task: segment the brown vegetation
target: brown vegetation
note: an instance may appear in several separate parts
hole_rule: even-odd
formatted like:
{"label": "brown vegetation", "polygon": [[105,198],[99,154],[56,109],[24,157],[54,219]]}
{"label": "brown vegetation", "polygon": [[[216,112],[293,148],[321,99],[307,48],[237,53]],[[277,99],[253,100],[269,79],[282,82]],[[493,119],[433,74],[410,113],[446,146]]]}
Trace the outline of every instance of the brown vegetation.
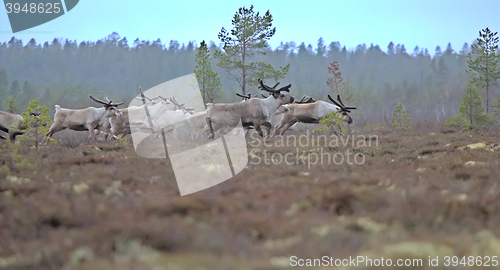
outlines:
{"label": "brown vegetation", "polygon": [[[0,269],[152,269],[156,267],[183,269],[276,269],[289,265],[290,256],[301,258],[320,258],[325,255],[340,259],[361,255],[395,258],[413,258],[441,255],[431,253],[445,250],[457,256],[482,255],[500,255],[500,208],[498,176],[500,172],[499,135],[482,133],[417,132],[378,134],[379,146],[355,147],[326,147],[322,150],[333,153],[348,150],[365,154],[366,162],[362,165],[317,164],[309,170],[304,163],[293,166],[268,164],[251,165],[230,180],[211,188],[188,196],[180,197],[169,160],[142,158],[136,155],[132,146],[115,142],[76,145],[74,138],[65,138],[61,143],[33,150],[6,143],[0,144]],[[291,151],[293,147],[262,148],[257,153],[262,156]],[[395,252],[402,244],[410,250],[404,254]],[[317,151],[318,146],[299,149],[306,151]],[[472,147],[463,146],[482,143]]]}

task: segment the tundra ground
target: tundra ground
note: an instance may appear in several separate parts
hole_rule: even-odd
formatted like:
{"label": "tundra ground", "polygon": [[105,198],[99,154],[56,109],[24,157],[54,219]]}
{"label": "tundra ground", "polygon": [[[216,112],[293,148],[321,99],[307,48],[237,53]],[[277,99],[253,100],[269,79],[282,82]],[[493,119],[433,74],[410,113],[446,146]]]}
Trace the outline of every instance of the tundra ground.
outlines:
{"label": "tundra ground", "polygon": [[[81,138],[68,133],[59,136],[60,143],[35,150],[18,144],[0,143],[0,269],[282,269],[290,266],[290,257],[320,259],[324,256],[340,259],[358,256],[375,259],[383,257],[395,263],[397,259],[423,259],[423,267],[400,267],[406,269],[429,269],[428,257],[437,258],[442,266],[446,256],[500,256],[500,136],[496,134],[448,132],[437,132],[377,133],[378,144],[347,146],[318,145],[301,147],[253,145],[250,160],[254,163],[260,158],[260,164],[251,164],[232,179],[209,189],[181,197],[168,159],[147,159],[137,156],[129,143],[119,142],[80,143]],[[316,164],[308,167],[311,154],[294,161],[294,165],[272,163],[272,154],[292,152],[311,153],[321,151],[333,153],[350,151],[364,155],[365,159],[362,165]],[[445,269],[475,269],[458,264]],[[343,269],[383,269],[362,266]]]}

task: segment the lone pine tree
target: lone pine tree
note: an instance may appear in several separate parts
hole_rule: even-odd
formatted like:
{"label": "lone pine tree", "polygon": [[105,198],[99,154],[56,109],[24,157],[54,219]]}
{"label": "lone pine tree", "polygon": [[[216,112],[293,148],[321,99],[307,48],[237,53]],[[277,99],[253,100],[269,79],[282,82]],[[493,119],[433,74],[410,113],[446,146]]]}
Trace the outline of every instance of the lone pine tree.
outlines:
{"label": "lone pine tree", "polygon": [[246,95],[247,85],[256,85],[258,78],[263,79],[272,78],[277,81],[285,76],[289,69],[290,63],[275,70],[272,65],[259,61],[252,62],[253,57],[266,54],[265,50],[268,46],[267,41],[276,33],[276,28],[272,26],[273,18],[269,10],[261,17],[259,12],[255,12],[252,4],[250,8],[242,7],[237,11],[232,20],[233,28],[229,31],[223,27],[217,36],[223,44],[223,51],[216,51],[214,55],[219,61],[217,65],[225,70],[240,84],[242,94]]}

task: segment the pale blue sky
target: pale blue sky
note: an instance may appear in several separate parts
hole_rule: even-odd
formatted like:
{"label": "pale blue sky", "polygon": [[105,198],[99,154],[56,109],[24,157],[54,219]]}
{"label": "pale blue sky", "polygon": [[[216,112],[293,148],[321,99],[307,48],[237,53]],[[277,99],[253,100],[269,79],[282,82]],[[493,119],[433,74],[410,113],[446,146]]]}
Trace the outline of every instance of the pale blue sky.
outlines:
{"label": "pale blue sky", "polygon": [[466,1],[462,0],[448,1],[431,0],[408,1],[404,0],[394,1],[389,0],[381,1],[337,1],[333,0],[319,1],[196,1],[192,0],[172,1],[80,0],[79,4],[67,14],[43,25],[13,34],[3,4],[0,10],[0,42],[8,41],[14,36],[23,40],[24,45],[32,36],[39,42],[52,41],[55,37],[79,41],[86,40],[96,41],[115,31],[128,39],[130,46],[137,37],[143,40],[155,40],[159,38],[166,44],[171,40],[176,40],[183,44],[192,41],[200,42],[204,40],[219,43],[217,35],[222,26],[231,29],[231,19],[239,7],[254,5],[256,10],[262,13],[269,9],[274,18],[274,25],[277,29],[275,36],[269,42],[273,49],[277,47],[281,41],[305,42],[316,47],[317,41],[322,36],[327,46],[331,41],[337,41],[349,48],[354,48],[361,43],[377,44],[385,51],[390,40],[396,44],[404,44],[408,52],[412,52],[415,46],[426,48],[432,53],[438,44],[443,50],[450,41],[454,50],[459,51],[465,42],[470,44],[477,36],[480,29],[487,27],[494,31],[500,31],[500,0],[492,0]]}

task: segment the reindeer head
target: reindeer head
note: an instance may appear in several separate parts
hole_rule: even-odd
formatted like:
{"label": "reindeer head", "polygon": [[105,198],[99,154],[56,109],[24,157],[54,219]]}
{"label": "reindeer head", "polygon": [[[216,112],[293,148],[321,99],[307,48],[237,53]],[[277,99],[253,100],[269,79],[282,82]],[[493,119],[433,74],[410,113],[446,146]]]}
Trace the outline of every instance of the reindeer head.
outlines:
{"label": "reindeer head", "polygon": [[276,88],[279,84],[279,82],[272,87],[265,85],[261,79],[258,79],[259,85],[260,83],[259,89],[269,92],[279,103],[281,105],[292,103],[295,101],[294,97],[287,94],[283,94],[282,92],[290,92],[289,88],[291,87],[291,84],[288,85],[280,88],[281,89],[276,89]]}
{"label": "reindeer head", "polygon": [[114,103],[111,101],[106,97],[105,96],[106,101],[101,100],[94,97],[90,94],[89,96],[91,100],[92,100],[103,105],[104,105],[104,107],[109,114],[109,116],[110,116],[119,112],[116,108],[118,106],[123,104],[123,102],[119,103]]}
{"label": "reindeer head", "polygon": [[343,121],[347,122],[349,124],[353,123],[353,121],[350,115],[349,114],[351,111],[352,110],[356,109],[356,107],[349,107],[345,106],[340,97],[340,95],[337,95],[337,101],[335,101],[329,94],[328,97],[338,108],[339,113],[341,113]]}

